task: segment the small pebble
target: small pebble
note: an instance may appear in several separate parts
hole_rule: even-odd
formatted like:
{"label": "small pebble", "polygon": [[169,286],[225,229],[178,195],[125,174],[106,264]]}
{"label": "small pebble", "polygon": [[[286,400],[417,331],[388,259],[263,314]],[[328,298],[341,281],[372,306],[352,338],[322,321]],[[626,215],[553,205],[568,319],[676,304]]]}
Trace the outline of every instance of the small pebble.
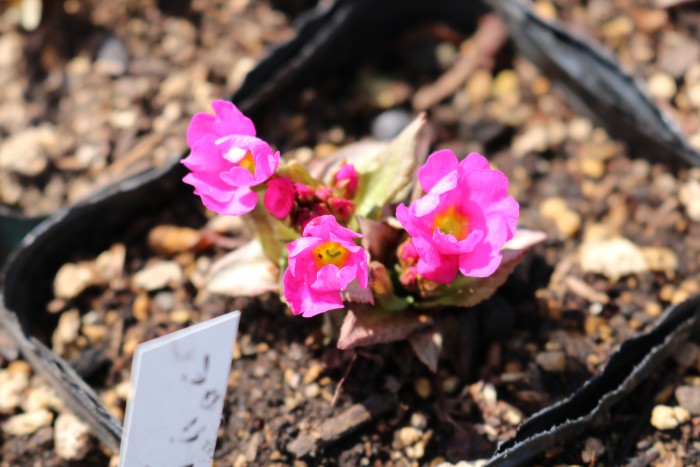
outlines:
{"label": "small pebble", "polygon": [[536,361],[538,365],[542,367],[545,371],[554,372],[560,372],[564,370],[565,366],[566,360],[564,352],[554,350],[556,351],[547,351],[541,352],[536,355]]}
{"label": "small pebble", "polygon": [[68,461],[78,461],[84,459],[91,447],[90,436],[90,427],[71,413],[66,412],[60,414],[56,419],[54,435],[54,442],[56,454],[60,459]]}
{"label": "small pebble", "polygon": [[84,290],[98,282],[98,279],[94,270],[86,265],[71,263],[66,263],[60,268],[55,277],[54,282],[54,295],[59,298],[72,299],[80,295]]}
{"label": "small pebble", "polygon": [[431,393],[431,385],[430,381],[426,378],[419,378],[415,383],[414,388],[419,397],[426,399],[430,397]]}
{"label": "small pebble", "polygon": [[673,407],[665,405],[656,405],[652,411],[650,423],[654,427],[659,430],[672,430],[676,428],[681,424],[686,422],[690,419],[690,415],[688,411],[681,407]]}
{"label": "small pebble", "polygon": [[675,389],[675,396],[681,407],[688,411],[692,415],[700,415],[700,386],[680,386]]}
{"label": "small pebble", "polygon": [[584,448],[581,455],[582,461],[586,464],[590,464],[596,461],[600,462],[600,458],[605,452],[605,447],[600,439],[592,437],[586,440]]}
{"label": "small pebble", "polygon": [[179,284],[183,281],[183,273],[181,267],[175,261],[158,261],[147,266],[135,274],[133,278],[135,288],[147,291],[153,291],[170,286],[175,286]]}
{"label": "small pebble", "polygon": [[30,412],[23,413],[10,417],[3,425],[3,429],[5,433],[15,436],[23,436],[32,434],[42,427],[50,426],[50,425],[53,420],[53,414],[51,411],[44,409],[41,409]]}
{"label": "small pebble", "polygon": [[415,427],[410,426],[401,428],[394,433],[394,440],[392,444],[392,447],[399,450],[404,449],[416,443],[423,436],[423,432]]}
{"label": "small pebble", "polygon": [[410,425],[415,428],[419,430],[424,430],[427,426],[428,420],[425,414],[418,412],[416,412],[411,415],[410,421]]}
{"label": "small pebble", "polygon": [[118,37],[112,35],[106,38],[100,46],[96,56],[95,67],[95,71],[100,74],[116,77],[124,74],[127,70],[129,59],[129,54],[125,43]]}
{"label": "small pebble", "polygon": [[412,120],[412,116],[408,111],[398,108],[387,110],[376,116],[371,125],[371,129],[373,137],[379,140],[390,140],[397,136]]}
{"label": "small pebble", "polygon": [[658,72],[649,77],[648,84],[649,92],[651,96],[661,100],[669,100],[673,98],[677,91],[676,83],[674,79],[670,74],[663,72]]}

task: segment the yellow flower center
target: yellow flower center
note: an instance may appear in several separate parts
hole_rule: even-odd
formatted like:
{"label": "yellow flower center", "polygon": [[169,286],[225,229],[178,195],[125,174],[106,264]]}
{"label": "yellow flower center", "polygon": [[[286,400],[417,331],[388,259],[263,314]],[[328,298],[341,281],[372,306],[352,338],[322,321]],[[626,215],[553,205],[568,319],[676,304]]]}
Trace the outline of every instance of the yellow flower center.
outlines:
{"label": "yellow flower center", "polygon": [[433,231],[438,229],[444,234],[449,234],[453,236],[458,240],[462,240],[468,236],[469,230],[469,220],[467,216],[457,211],[453,204],[435,216],[433,224]]}
{"label": "yellow flower center", "polygon": [[239,166],[240,166],[246,169],[252,174],[254,174],[255,168],[255,162],[253,154],[249,151],[247,151],[243,158],[238,162]]}
{"label": "yellow flower center", "polygon": [[329,241],[319,245],[313,249],[313,253],[316,264],[318,268],[322,267],[329,264],[333,264],[339,268],[343,267],[346,263],[350,253],[347,249],[337,242]]}

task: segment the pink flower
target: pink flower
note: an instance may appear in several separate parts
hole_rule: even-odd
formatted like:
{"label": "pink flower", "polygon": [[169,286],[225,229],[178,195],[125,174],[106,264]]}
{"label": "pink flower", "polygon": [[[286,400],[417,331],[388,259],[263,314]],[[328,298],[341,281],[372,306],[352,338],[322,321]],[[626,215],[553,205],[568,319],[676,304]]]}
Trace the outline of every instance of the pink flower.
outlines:
{"label": "pink flower", "polygon": [[358,173],[352,164],[344,164],[335,175],[335,183],[345,197],[349,199],[353,199],[357,191],[358,183]]}
{"label": "pink flower", "polygon": [[287,178],[275,178],[267,181],[267,188],[263,200],[266,207],[273,217],[280,219],[284,219],[289,215],[293,207],[294,201],[294,188],[292,182]]}
{"label": "pink flower", "polygon": [[508,180],[502,172],[490,169],[487,160],[474,152],[460,163],[450,149],[434,152],[418,171],[418,179],[426,195],[412,203],[409,209],[403,204],[397,208],[396,216],[411,237],[419,258],[417,265],[418,273],[429,280],[440,283],[449,283],[456,277],[457,271],[469,277],[485,277],[491,275],[498,267],[502,258],[501,250],[506,242],[514,236],[520,206],[508,193]]}
{"label": "pink flower", "polygon": [[363,236],[339,225],[336,219],[330,214],[311,219],[304,229],[302,237],[288,244],[289,263],[283,277],[284,295],[294,314],[309,317],[334,309],[344,308],[340,292],[356,279],[362,288],[368,287],[368,260],[366,250],[355,244],[354,240]]}
{"label": "pink flower", "polygon": [[217,100],[211,104],[215,114],[197,113],[192,119],[187,131],[187,142],[191,150],[190,155],[181,162],[192,172],[184,177],[183,181],[195,187],[195,193],[201,197],[203,203],[208,209],[224,215],[241,215],[251,211],[258,201],[258,194],[249,187],[263,183],[276,171],[280,157],[279,152],[274,152],[266,142],[255,137],[255,128],[251,120],[246,117],[229,101]]}

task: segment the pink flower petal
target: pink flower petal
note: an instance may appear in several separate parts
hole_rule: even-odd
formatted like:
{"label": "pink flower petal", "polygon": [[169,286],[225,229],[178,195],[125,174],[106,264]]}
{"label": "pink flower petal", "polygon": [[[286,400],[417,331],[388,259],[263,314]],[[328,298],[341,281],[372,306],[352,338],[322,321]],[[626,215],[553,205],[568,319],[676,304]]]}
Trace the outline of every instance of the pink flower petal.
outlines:
{"label": "pink flower petal", "polygon": [[453,171],[456,171],[458,167],[458,162],[454,153],[448,149],[444,149],[431,154],[424,165],[418,169],[417,174],[419,182],[425,192],[429,192],[444,176]]}
{"label": "pink flower petal", "polygon": [[[301,314],[306,317],[312,316],[333,309],[342,308],[343,304],[340,292],[348,287],[356,279],[361,287],[366,288],[368,284],[367,252],[353,241],[362,236],[340,225],[332,215],[324,215],[312,219],[307,223],[302,237],[288,244],[289,258],[288,265],[283,277],[285,298],[295,314]],[[330,256],[330,251],[343,254]],[[320,246],[322,250],[314,250]]]}
{"label": "pink flower petal", "polygon": [[229,171],[220,173],[220,177],[223,181],[232,186],[237,186],[250,187],[259,184],[258,180],[256,180],[251,172],[246,168],[238,166],[234,166]]}

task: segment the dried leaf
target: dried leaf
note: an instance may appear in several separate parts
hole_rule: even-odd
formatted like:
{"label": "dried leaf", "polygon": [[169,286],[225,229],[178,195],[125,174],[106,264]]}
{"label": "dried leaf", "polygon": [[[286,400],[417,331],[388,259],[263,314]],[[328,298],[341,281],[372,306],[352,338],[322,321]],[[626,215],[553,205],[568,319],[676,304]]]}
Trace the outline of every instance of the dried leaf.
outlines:
{"label": "dried leaf", "polygon": [[483,278],[466,278],[462,281],[462,285],[455,288],[454,285],[446,287],[441,287],[436,290],[436,297],[421,305],[424,306],[449,305],[468,308],[474,306],[492,296],[496,291],[507,279],[531,247],[545,240],[547,235],[543,232],[524,229],[518,229],[514,237],[505,246],[503,252],[503,258],[500,265],[493,275]]}
{"label": "dried leaf", "polygon": [[433,372],[437,372],[440,354],[442,349],[443,341],[442,334],[433,327],[412,334],[408,339],[411,346],[419,359]]}
{"label": "dried leaf", "polygon": [[269,292],[279,292],[279,273],[277,267],[266,257],[260,242],[256,239],[222,257],[214,263],[204,283],[203,287],[209,292],[236,297],[243,296],[257,296]]}
{"label": "dried leaf", "polygon": [[364,305],[354,305],[349,308],[341,328],[337,346],[341,350],[357,347],[402,340],[407,338],[416,331],[430,324],[432,319],[427,315],[408,312],[388,312],[380,308]]}
{"label": "dried leaf", "polygon": [[356,215],[376,219],[384,206],[390,203],[397,202],[405,198],[410,191],[415,171],[423,162],[426,156],[429,143],[426,130],[426,114],[421,114],[409,125],[387,146],[373,157],[359,163],[355,163],[355,167],[360,175],[359,191],[355,199],[357,206]]}
{"label": "dried leaf", "polygon": [[367,304],[374,305],[374,296],[371,289],[368,287],[364,288],[360,287],[357,281],[352,281],[348,287],[341,291],[341,296],[343,300],[347,302],[362,303]]}
{"label": "dried leaf", "polygon": [[404,232],[397,228],[391,226],[385,222],[371,220],[364,217],[358,216],[357,219],[360,231],[364,236],[362,239],[362,246],[369,251],[371,258],[386,264],[390,263],[391,256],[395,254],[397,244],[400,237]]}

